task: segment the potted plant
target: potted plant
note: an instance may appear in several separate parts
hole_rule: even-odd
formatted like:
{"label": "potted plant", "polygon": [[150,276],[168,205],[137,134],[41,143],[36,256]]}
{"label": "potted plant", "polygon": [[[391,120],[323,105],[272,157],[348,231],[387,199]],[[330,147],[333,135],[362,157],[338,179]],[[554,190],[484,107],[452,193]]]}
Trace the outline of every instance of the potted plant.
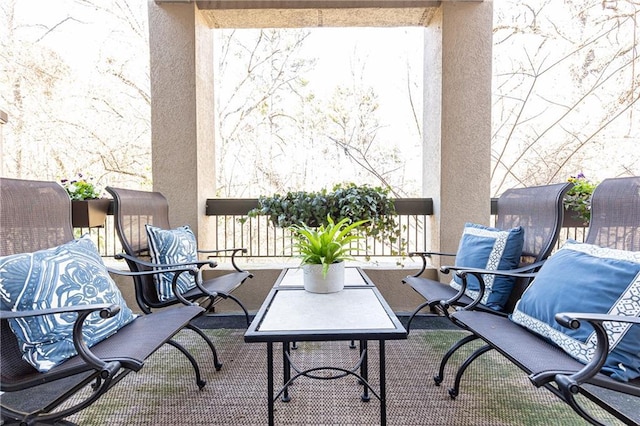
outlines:
{"label": "potted plant", "polygon": [[352,259],[351,252],[360,249],[352,245],[364,237],[352,231],[369,221],[363,220],[353,222],[348,218],[344,218],[336,223],[329,215],[325,224],[315,227],[311,227],[303,223],[290,226],[295,241],[294,246],[297,250],[300,257],[303,271],[303,280],[305,290],[315,293],[328,293],[340,291],[344,286],[344,261]]}
{"label": "potted plant", "polygon": [[565,225],[580,226],[587,226],[590,221],[591,211],[590,207],[591,196],[597,184],[589,181],[583,173],[580,173],[576,176],[570,176],[568,181],[575,185],[566,193],[564,200],[564,205],[566,213],[565,218]]}
{"label": "potted plant", "polygon": [[81,228],[104,226],[111,200],[105,198],[101,198],[101,194],[92,181],[92,178],[86,178],[79,172],[75,178],[67,179],[61,179],[60,182],[67,192],[72,201],[72,227]]}
{"label": "potted plant", "polygon": [[298,191],[259,197],[258,202],[260,206],[248,212],[248,217],[255,217],[259,215],[268,216],[272,224],[277,227],[286,228],[303,223],[309,227],[326,226],[328,217],[340,219],[347,218],[353,222],[363,221],[368,225],[359,229],[368,237],[373,237],[388,241],[392,247],[401,239],[401,232],[396,221],[396,212],[393,199],[389,195],[389,189],[349,183],[335,185],[331,191],[324,189],[316,192]]}

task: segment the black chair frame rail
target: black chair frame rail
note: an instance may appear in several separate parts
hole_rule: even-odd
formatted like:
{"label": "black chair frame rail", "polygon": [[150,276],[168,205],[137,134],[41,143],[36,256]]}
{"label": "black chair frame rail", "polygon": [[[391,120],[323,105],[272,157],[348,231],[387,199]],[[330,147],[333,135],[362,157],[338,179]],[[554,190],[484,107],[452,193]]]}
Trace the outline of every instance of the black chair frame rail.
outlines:
{"label": "black chair frame rail", "polygon": [[[171,338],[189,325],[191,321],[205,312],[203,307],[187,302],[187,304],[148,315],[139,316],[111,336],[88,349],[83,337],[83,322],[92,313],[97,311],[102,318],[114,317],[120,310],[120,306],[108,304],[78,305],[56,308],[21,311],[0,311],[1,334],[0,359],[0,389],[3,393],[0,405],[0,411],[3,424],[37,425],[46,424],[73,424],[65,419],[91,405],[129,373],[139,371],[149,356],[166,343],[176,348],[186,356],[193,367],[198,388],[202,389],[206,383],[202,378],[197,361],[190,352]],[[57,246],[74,240],[71,222],[71,202],[65,190],[56,182],[48,182],[0,178],[0,256],[32,252]],[[10,327],[9,321],[16,318],[56,314],[77,313],[73,328],[73,342],[78,354],[55,366],[46,372],[40,372],[23,360],[17,339]],[[137,277],[154,275],[157,271],[130,272],[109,269],[110,273]],[[176,267],[167,269],[173,272],[197,274],[195,267]]]}
{"label": "black chair frame rail", "polygon": [[[554,319],[565,327],[575,329],[587,322],[594,329],[597,341],[595,352],[589,363],[585,365],[577,361],[558,347],[531,331],[513,322],[506,316],[461,307],[449,317],[456,325],[472,333],[452,346],[442,359],[438,373],[434,378],[437,386],[442,382],[444,369],[452,354],[470,342],[481,339],[485,344],[472,352],[458,368],[453,387],[448,390],[453,399],[459,394],[461,381],[465,372],[475,360],[488,351],[495,350],[525,372],[536,387],[545,387],[588,422],[595,425],[604,424],[601,416],[589,411],[581,404],[575,395],[581,395],[594,403],[612,416],[629,425],[640,425],[640,377],[624,383],[600,372],[609,352],[609,341],[603,324],[610,322],[631,324],[635,327],[640,326],[640,318],[636,317],[584,312],[557,312]],[[604,179],[594,191],[591,202],[591,221],[585,242],[602,247],[632,251],[640,251],[640,177]],[[478,277],[483,274],[492,273],[530,279],[536,274],[499,271],[468,270],[456,272],[464,281],[469,273]],[[576,277],[576,291],[580,291],[580,277]],[[628,403],[620,402],[628,398],[634,402]]]}

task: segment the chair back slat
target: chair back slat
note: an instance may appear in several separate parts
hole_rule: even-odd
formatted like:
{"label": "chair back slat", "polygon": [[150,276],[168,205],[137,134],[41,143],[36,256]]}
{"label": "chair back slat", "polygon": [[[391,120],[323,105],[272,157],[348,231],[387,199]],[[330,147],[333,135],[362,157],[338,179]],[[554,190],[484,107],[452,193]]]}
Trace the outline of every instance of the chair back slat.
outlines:
{"label": "chair back slat", "polygon": [[74,238],[71,220],[71,201],[63,187],[55,182],[34,181],[4,178],[0,178],[0,225],[2,238],[0,240],[0,256],[36,251],[57,246],[70,241]]}
{"label": "chair back slat", "polygon": [[[66,243],[74,239],[71,217],[71,200],[62,186],[53,182],[0,178],[0,257],[21,253],[27,253],[50,248]],[[2,320],[0,328],[1,343],[0,347],[1,383],[12,384],[38,373],[30,364],[23,360],[16,337],[10,328],[7,320]]]}
{"label": "chair back slat", "polygon": [[557,184],[511,189],[504,192],[498,199],[496,226],[501,229],[509,229],[520,225],[524,230],[523,256],[530,257],[534,261],[542,260],[548,257],[551,253],[559,235],[561,229],[563,217],[563,197],[572,186],[569,182]]}
{"label": "chair back slat", "polygon": [[[546,259],[551,253],[556,243],[561,229],[563,218],[563,200],[566,193],[573,185],[567,182],[558,184],[509,189],[499,197],[497,207],[496,227],[500,229],[508,229],[520,226],[524,229],[524,239],[522,259],[522,264],[531,263]],[[505,308],[505,312],[511,312],[529,283],[531,279],[519,279],[515,284]]]}
{"label": "chair back slat", "polygon": [[[149,247],[145,225],[149,224],[164,229],[169,229],[169,207],[166,199],[160,192],[153,192],[107,187],[106,189],[114,198],[114,220],[116,231],[119,237],[124,251],[127,255],[144,258],[149,256]],[[161,306],[152,276],[145,276],[141,277],[134,277],[134,283],[136,287],[136,297],[141,309],[148,311],[150,306]],[[127,262],[132,271],[139,271],[143,269],[137,262]]]}
{"label": "chair back slat", "polygon": [[160,193],[107,187],[106,189],[115,199],[114,212],[117,232],[121,239],[125,252],[131,256],[148,253],[148,242],[145,228],[147,224],[166,229],[170,228],[168,219],[169,209],[167,199]]}
{"label": "chair back slat", "polygon": [[595,188],[591,201],[591,217],[588,234],[584,242],[604,247],[633,251],[640,251],[640,177],[605,179]]}

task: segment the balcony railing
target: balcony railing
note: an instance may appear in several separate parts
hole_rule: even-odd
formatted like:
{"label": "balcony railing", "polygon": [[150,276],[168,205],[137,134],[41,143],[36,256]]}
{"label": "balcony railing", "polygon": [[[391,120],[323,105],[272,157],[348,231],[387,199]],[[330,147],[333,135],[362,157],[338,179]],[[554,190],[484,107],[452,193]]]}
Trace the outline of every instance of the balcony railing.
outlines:
{"label": "balcony railing", "polygon": [[102,257],[113,257],[117,254],[123,251],[118,237],[115,230],[114,222],[114,218],[111,211],[106,218],[105,224],[99,227],[85,228],[74,228],[74,233],[76,238],[86,234],[88,234],[96,245]]}
{"label": "balcony railing", "polygon": [[[211,223],[214,235],[213,246],[206,249],[222,249],[234,247],[245,247],[248,251],[245,257],[265,260],[281,261],[292,256],[292,241],[290,232],[273,226],[266,217],[249,218],[247,212],[258,205],[257,199],[208,199],[207,203],[206,214],[212,217]],[[399,252],[425,251],[430,249],[431,233],[431,217],[433,213],[433,204],[430,198],[395,199],[398,229],[401,241],[394,244],[370,238],[366,243],[366,249],[359,256],[375,261],[388,261],[400,259]],[[113,216],[109,214],[103,227],[91,228],[76,228],[76,237],[88,233],[96,244],[103,257],[111,257],[123,251],[114,228]],[[566,217],[559,239],[558,247],[568,239],[583,241],[588,228],[578,221]],[[492,214],[495,214],[495,203],[492,203]]]}
{"label": "balcony railing", "polygon": [[[258,206],[258,199],[208,199],[206,214],[214,217],[213,223],[215,239],[214,248],[244,247],[248,250],[246,257],[265,260],[289,258],[294,255],[292,250],[293,240],[289,230],[278,228],[271,224],[267,216],[248,217],[246,212]],[[393,243],[379,239],[370,238],[362,246],[367,248],[360,252],[357,257],[372,260],[379,260],[397,258],[402,252],[428,250],[430,238],[430,217],[433,213],[432,199],[426,198],[407,198],[395,200],[395,207],[398,214],[396,222],[399,239]]]}

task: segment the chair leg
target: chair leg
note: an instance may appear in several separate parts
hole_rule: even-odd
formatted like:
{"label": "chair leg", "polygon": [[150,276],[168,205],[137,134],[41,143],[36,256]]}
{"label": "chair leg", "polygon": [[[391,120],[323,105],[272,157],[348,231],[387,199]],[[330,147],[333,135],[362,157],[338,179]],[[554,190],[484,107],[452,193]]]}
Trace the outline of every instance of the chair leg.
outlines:
{"label": "chair leg", "polygon": [[[247,328],[250,324],[250,319],[248,311],[240,300],[231,294],[228,294],[218,293],[218,297],[225,299],[229,298],[235,302],[237,304],[238,304],[243,311],[245,316]],[[212,307],[214,303],[212,299],[211,302],[207,307],[206,311],[208,312],[211,307]]]}
{"label": "chair leg", "polygon": [[202,379],[199,366],[197,362],[193,356],[181,345],[173,340],[169,340],[167,343],[181,351],[190,361],[195,372],[196,378],[196,382],[200,390],[202,390],[206,384],[206,381]]}
{"label": "chair leg", "polygon": [[[593,425],[600,426],[605,426],[606,424],[599,421],[592,416],[578,404],[571,392],[565,389],[561,389],[562,399],[579,415],[587,421]],[[627,424],[633,424],[632,422]]]}
{"label": "chair leg", "polygon": [[451,398],[454,399],[458,396],[460,387],[460,383],[463,375],[465,371],[473,361],[479,357],[493,348],[489,344],[481,347],[472,353],[464,362],[459,368],[456,374],[454,385],[448,392]]}
{"label": "chair leg", "polygon": [[[112,385],[118,382],[130,372],[130,370],[121,370],[119,365],[108,377],[101,379],[96,388],[91,383],[96,381],[97,374],[90,374],[77,382],[74,386],[51,401],[46,406],[42,407],[35,411],[28,413],[15,410],[7,406],[0,404],[0,424],[7,425],[30,425],[77,426],[77,424],[64,419],[88,407],[101,397],[104,393],[108,391]],[[71,404],[67,404],[73,396],[87,386],[92,387],[92,392],[86,394],[84,398]],[[67,408],[59,409],[64,403]]]}
{"label": "chair leg", "polygon": [[416,315],[423,309],[428,306],[430,306],[432,302],[426,301],[425,301],[417,307],[409,317],[406,327],[407,334],[409,334],[411,324]]}
{"label": "chair leg", "polygon": [[213,356],[214,360],[214,366],[217,372],[222,368],[222,364],[219,360],[216,349],[213,343],[209,338],[200,328],[193,325],[194,324],[189,324],[185,327],[192,330],[201,336],[209,346]]}
{"label": "chair leg", "polygon": [[207,297],[206,300],[208,301],[206,306],[203,308],[205,308],[205,312],[209,312],[214,306],[215,302],[215,297]]}
{"label": "chair leg", "polygon": [[468,343],[478,339],[476,335],[471,334],[463,338],[450,347],[441,360],[439,367],[438,374],[433,377],[436,386],[440,385],[444,379],[444,371],[447,363],[451,356],[460,348]]}
{"label": "chair leg", "polygon": [[[613,406],[597,398],[593,399],[593,394],[580,386],[574,387],[570,385],[574,384],[564,374],[556,374],[551,381],[545,382],[542,386],[568,405],[579,415],[592,425],[603,426],[611,423],[604,423],[599,420],[584,408],[580,404],[575,398],[575,395],[580,394],[626,425],[639,425],[635,412],[626,413],[618,410]],[[537,380],[529,376],[532,383],[537,387],[539,387]]]}
{"label": "chair leg", "polygon": [[234,296],[230,294],[228,294],[227,297],[230,298],[240,306],[243,311],[245,316],[247,328],[250,324],[250,319],[249,314],[247,310],[243,304],[239,299]]}

